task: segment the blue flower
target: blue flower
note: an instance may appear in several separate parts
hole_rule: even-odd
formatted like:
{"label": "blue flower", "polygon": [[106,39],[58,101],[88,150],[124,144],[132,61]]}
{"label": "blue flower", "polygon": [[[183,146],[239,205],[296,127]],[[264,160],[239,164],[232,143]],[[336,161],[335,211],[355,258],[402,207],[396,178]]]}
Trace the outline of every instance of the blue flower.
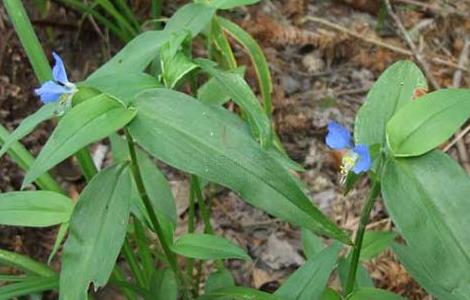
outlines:
{"label": "blue flower", "polygon": [[53,56],[55,60],[55,64],[52,71],[53,79],[48,81],[44,83],[37,89],[35,89],[35,94],[39,96],[41,101],[46,104],[59,101],[59,104],[67,106],[70,106],[72,95],[77,91],[75,84],[69,82],[66,72],[64,64],[60,56],[53,52]]}
{"label": "blue flower", "polygon": [[372,160],[369,151],[368,146],[362,144],[358,145],[354,145],[350,132],[343,126],[335,122],[328,122],[328,133],[326,137],[326,144],[331,148],[337,150],[344,150],[345,153],[342,159],[341,173],[344,178],[352,170],[355,174],[359,174],[363,172],[367,172],[370,168],[372,164]]}

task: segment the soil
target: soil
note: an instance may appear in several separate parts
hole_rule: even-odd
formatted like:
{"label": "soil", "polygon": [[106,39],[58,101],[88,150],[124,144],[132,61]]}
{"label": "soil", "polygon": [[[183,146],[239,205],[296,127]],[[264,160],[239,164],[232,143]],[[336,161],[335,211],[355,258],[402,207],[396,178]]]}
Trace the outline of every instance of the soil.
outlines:
{"label": "soil", "polygon": [[[314,202],[342,227],[352,231],[357,227],[358,217],[369,184],[364,180],[345,197],[338,179],[339,158],[324,145],[326,121],[333,119],[352,128],[356,112],[363,102],[369,88],[384,69],[396,60],[414,58],[395,48],[409,50],[407,43],[397,32],[393,18],[382,15],[381,8],[360,0],[301,0],[279,1],[262,1],[257,5],[225,14],[250,32],[260,43],[269,61],[274,83],[274,119],[276,128],[289,155],[307,170],[299,175]],[[255,259],[251,264],[233,260],[227,263],[239,284],[273,292],[304,260],[299,230],[248,205],[231,192],[221,189],[212,200],[213,222],[216,232],[237,242]],[[412,6],[413,1],[395,0],[392,5],[418,48],[424,55],[425,64],[429,66],[428,77],[434,78],[441,87],[449,87],[456,84],[454,77],[462,68],[460,87],[469,87],[469,64],[462,59],[465,41],[470,39],[469,1],[443,1],[433,0]],[[120,48],[122,43],[107,33],[104,28],[80,17],[76,12],[52,1],[43,15],[32,1],[24,1],[46,53],[54,50],[60,53],[66,63],[72,82],[83,79]],[[0,122],[11,131],[27,116],[39,108],[41,104],[31,91],[38,85],[24,52],[1,5],[0,17]],[[387,251],[366,264],[377,287],[391,290],[410,299],[432,299],[409,276],[391,252]],[[35,229],[0,226],[0,248],[22,253],[45,262],[53,245],[57,228]],[[182,173],[162,165],[173,187],[180,217],[178,233],[185,231],[188,190],[188,179]],[[5,192],[19,189],[24,174],[6,155],[0,162],[0,191]],[[54,173],[75,198],[85,183],[73,161],[68,161],[55,169]],[[38,153],[55,125],[49,121],[23,140],[24,145],[34,154]],[[380,200],[373,211],[369,228],[388,231],[394,227]],[[470,135],[462,136],[459,148],[452,146],[448,152],[464,166],[468,165],[468,151]],[[137,13],[143,18],[147,17],[149,1],[132,1]],[[183,1],[173,1],[165,5],[164,16],[170,16]],[[237,58],[244,64],[249,65],[249,60],[240,47],[235,44]],[[253,67],[248,69],[246,79],[257,89]],[[116,296],[106,291],[98,298],[114,300]],[[59,259],[53,260],[53,267],[59,270]],[[332,278],[332,286],[339,286],[338,278]],[[12,272],[2,267],[0,273]],[[351,31],[360,35],[352,36]]]}

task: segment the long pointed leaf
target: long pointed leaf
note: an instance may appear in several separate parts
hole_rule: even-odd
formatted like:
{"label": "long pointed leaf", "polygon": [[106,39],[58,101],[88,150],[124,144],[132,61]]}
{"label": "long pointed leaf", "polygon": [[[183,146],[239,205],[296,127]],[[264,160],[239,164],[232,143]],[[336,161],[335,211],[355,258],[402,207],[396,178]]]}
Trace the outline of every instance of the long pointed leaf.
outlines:
{"label": "long pointed leaf", "polygon": [[394,155],[400,157],[417,156],[427,152],[438,146],[444,142],[470,118],[470,89],[442,89],[420,97],[415,101],[409,103],[398,112],[394,116],[387,124],[387,141]]}
{"label": "long pointed leaf", "polygon": [[0,151],[0,157],[3,156],[14,142],[18,141],[27,135],[39,124],[51,118],[55,115],[56,103],[51,103],[41,107],[40,109],[23,120],[20,124],[8,137],[5,141]]}
{"label": "long pointed leaf", "polygon": [[126,125],[136,114],[135,110],[131,110],[126,108],[116,100],[104,94],[86,101],[73,108],[61,119],[56,128],[27,173],[24,180],[23,185],[24,186],[32,182],[39,176],[54,166],[84,147],[105,137]]}
{"label": "long pointed leaf", "polygon": [[316,300],[320,299],[327,284],[331,273],[335,265],[338,253],[341,249],[340,243],[336,243],[331,246],[323,250],[311,258],[295,272],[287,280],[274,294],[285,300]]}
{"label": "long pointed leaf", "polygon": [[399,61],[388,68],[379,78],[374,84],[368,94],[365,102],[359,111],[356,117],[354,136],[358,144],[374,145],[375,144],[383,144],[385,140],[385,131],[388,120],[407,103],[411,102],[415,88],[422,88],[427,89],[426,77],[412,61]]}
{"label": "long pointed leaf", "polygon": [[142,93],[134,103],[139,112],[137,116],[129,125],[130,132],[139,144],[157,158],[175,167],[228,187],[238,192],[247,202],[283,219],[308,228],[322,234],[331,236],[349,244],[349,237],[316,208],[300,188],[291,175],[281,164],[264,150],[244,131],[226,120],[231,119],[231,113],[206,106],[193,98],[181,93],[165,89],[154,89]]}
{"label": "long pointed leaf", "polygon": [[103,170],[94,177],[83,191],[71,217],[69,235],[64,247],[60,283],[60,299],[86,299],[89,282],[93,282],[95,288],[103,286],[108,280],[118,256],[126,234],[130,207],[131,188],[132,180],[126,170],[128,165],[118,164]]}
{"label": "long pointed leaf", "polygon": [[403,159],[390,159],[386,164],[383,176],[382,192],[387,209],[398,230],[406,241],[406,246],[395,246],[394,250],[407,269],[419,283],[433,295],[441,299],[470,299],[469,287],[470,283],[470,237],[468,233],[470,226],[470,220],[468,216],[470,205],[468,198],[470,194],[470,181],[468,176],[458,164],[446,155],[438,151],[434,151],[417,158]]}
{"label": "long pointed leaf", "polygon": [[256,127],[256,132],[258,132],[261,144],[265,146],[271,142],[272,133],[271,122],[262,109],[261,105],[249,86],[243,78],[236,73],[217,69],[212,61],[205,59],[197,59],[196,62],[202,69],[216,79],[221,86],[225,89],[235,103],[237,103],[248,115]]}
{"label": "long pointed leaf", "polygon": [[28,191],[24,192],[13,192],[0,194],[0,224],[4,225],[38,227],[44,227],[59,224],[68,221],[73,209],[73,203],[71,199],[62,194],[46,191]]}

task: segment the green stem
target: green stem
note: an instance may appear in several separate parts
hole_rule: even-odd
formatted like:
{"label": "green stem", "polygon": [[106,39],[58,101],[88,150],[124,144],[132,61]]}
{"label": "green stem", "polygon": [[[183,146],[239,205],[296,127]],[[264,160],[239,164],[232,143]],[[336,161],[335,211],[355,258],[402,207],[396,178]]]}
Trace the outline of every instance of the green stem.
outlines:
{"label": "green stem", "polygon": [[201,215],[203,220],[205,233],[211,234],[215,234],[214,233],[212,226],[210,222],[210,214],[205,202],[205,200],[202,194],[198,177],[194,175],[191,175],[191,181],[192,185],[191,188],[193,188],[198,201],[199,206],[201,210]]}
{"label": "green stem", "polygon": [[[124,275],[120,269],[116,266],[115,266],[113,270],[111,275],[110,282],[126,282]],[[131,300],[135,300],[137,299],[135,293],[131,289],[121,286],[123,285],[118,285],[127,299]]]}
{"label": "green stem", "polygon": [[162,228],[146,191],[140,171],[138,166],[137,159],[134,142],[132,137],[126,128],[125,133],[127,140],[130,155],[131,159],[131,171],[137,187],[137,189],[145,207],[148,214],[153,227],[158,237],[166,257],[171,268],[175,274],[179,282],[179,284],[183,293],[183,299],[189,299],[188,291],[184,283],[184,279],[180,270],[179,269],[175,254],[171,250],[167,240],[164,235]]}
{"label": "green stem", "polygon": [[24,48],[37,78],[41,82],[42,82],[52,79],[51,70],[46,56],[36,35],[22,3],[20,0],[4,0],[3,2],[13,25],[22,45]]}
{"label": "green stem", "polygon": [[[199,180],[197,176],[191,174],[191,189],[194,189],[194,193],[196,196],[201,211],[201,215],[203,220],[204,226],[204,232],[208,234],[214,234],[213,228],[210,222],[210,211],[207,206],[201,190]],[[223,260],[216,260],[215,265],[220,269],[224,267]],[[197,289],[199,284],[197,279],[195,284]],[[197,276],[199,277],[200,275],[198,272]]]}
{"label": "green stem", "polygon": [[90,153],[87,149],[88,148],[83,148],[76,152],[75,154],[75,158],[76,157],[78,161],[83,174],[87,182],[89,182],[97,173],[98,172]]}
{"label": "green stem", "polygon": [[[188,222],[188,233],[194,233],[195,229],[195,200],[194,202],[195,195],[193,187],[192,176],[191,179],[189,197],[189,201]],[[194,259],[192,258],[187,258],[186,261],[187,263],[186,274],[192,284],[193,282],[192,277],[193,279]],[[193,285],[193,296],[195,290]]]}
{"label": "green stem", "polygon": [[122,250],[124,251],[122,251],[131,270],[136,280],[138,286],[142,288],[146,286],[146,284],[143,272],[138,263],[134,253],[133,254],[132,248],[129,242],[128,238],[126,238],[123,245]]}
{"label": "green stem", "polygon": [[136,218],[134,218],[134,224],[136,239],[139,251],[139,253],[143,268],[147,283],[149,281],[151,276],[154,269],[154,264],[147,238],[145,234],[145,230],[141,222]]}
{"label": "green stem", "polygon": [[[162,8],[163,0],[152,0],[151,7],[151,16],[153,20],[157,19],[161,17]],[[155,28],[153,29],[160,29],[160,23],[155,23]]]}
{"label": "green stem", "polygon": [[377,198],[380,192],[380,183],[378,179],[374,179],[371,189],[367,198],[365,204],[361,213],[359,225],[357,230],[355,239],[350,267],[345,290],[345,295],[348,295],[353,292],[354,288],[359,261],[362,245],[365,231],[369,220],[369,216]]}

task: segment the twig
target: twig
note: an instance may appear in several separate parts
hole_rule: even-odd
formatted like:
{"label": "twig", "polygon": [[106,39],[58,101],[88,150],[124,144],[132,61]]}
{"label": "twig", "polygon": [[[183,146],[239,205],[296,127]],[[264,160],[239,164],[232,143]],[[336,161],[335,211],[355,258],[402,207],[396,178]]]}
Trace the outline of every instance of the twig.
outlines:
{"label": "twig", "polygon": [[392,18],[397,26],[401,34],[408,45],[413,54],[413,55],[422,68],[426,76],[434,89],[440,89],[440,86],[433,74],[427,62],[416,46],[400,19],[394,12],[389,0],[384,0],[385,5],[388,13]]}
{"label": "twig", "polygon": [[[462,138],[470,130],[470,126],[467,126],[465,130],[460,131],[456,134],[454,140],[444,149],[448,149],[444,151],[446,151],[455,144],[456,144],[460,159],[465,169],[470,173],[470,163],[468,154],[465,143]],[[461,52],[459,59],[459,65],[465,66],[468,60],[470,45],[470,38],[466,37],[464,46]],[[456,88],[460,87],[462,80],[462,71],[458,70],[454,73],[453,80],[453,87]]]}
{"label": "twig", "polygon": [[435,14],[439,15],[443,15],[443,12],[445,12],[463,17],[467,18],[470,16],[469,15],[448,6],[442,7],[440,5],[436,4],[430,4],[421,2],[414,0],[393,0],[394,3],[408,4],[411,5],[418,7],[425,11],[434,13]]}
{"label": "twig", "polygon": [[[361,40],[368,43],[373,44],[379,47],[387,49],[405,56],[413,56],[413,52],[407,49],[402,48],[398,46],[392,45],[381,40],[373,38],[367,37],[352,30],[351,30],[322,18],[310,16],[306,16],[304,21],[311,21],[325,26],[348,35]],[[456,64],[452,62],[447,61],[437,57],[434,57],[429,59],[434,63],[439,65],[443,65],[454,69],[458,69],[468,73],[470,73],[470,70],[464,67],[461,67]]]}
{"label": "twig", "polygon": [[465,128],[455,135],[454,139],[441,150],[445,152],[446,152],[451,148],[469,132],[470,132],[470,124],[465,127]]}

